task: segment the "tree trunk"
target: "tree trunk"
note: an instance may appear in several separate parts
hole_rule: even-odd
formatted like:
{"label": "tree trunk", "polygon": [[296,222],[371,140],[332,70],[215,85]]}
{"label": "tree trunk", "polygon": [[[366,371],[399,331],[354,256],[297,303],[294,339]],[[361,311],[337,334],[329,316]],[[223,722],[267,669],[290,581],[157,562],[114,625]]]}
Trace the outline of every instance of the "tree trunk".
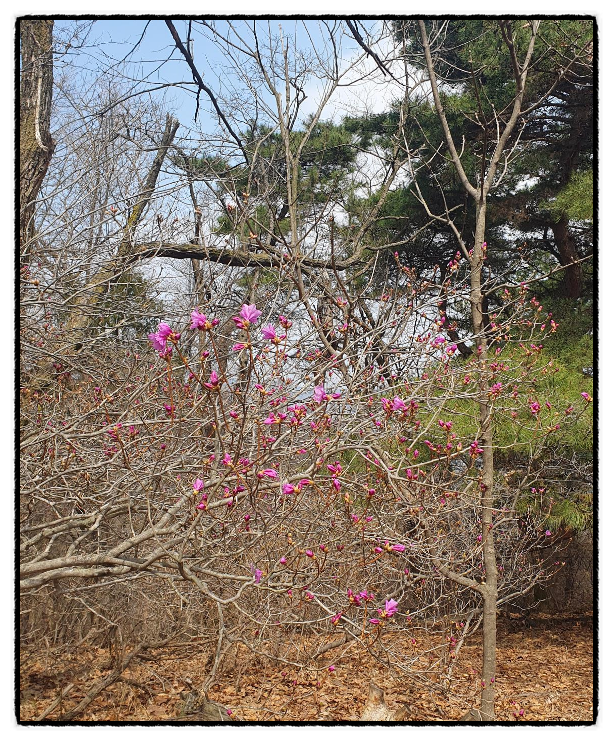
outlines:
{"label": "tree trunk", "polygon": [[21,20],[19,24],[21,53],[20,102],[20,141],[19,148],[20,185],[20,261],[23,266],[30,261],[35,233],[34,224],[34,206],[51,159],[55,145],[50,132],[51,109],[53,82],[53,61],[52,46],[53,20]]}
{"label": "tree trunk", "polygon": [[551,226],[556,246],[561,258],[561,265],[565,267],[563,283],[563,296],[569,298],[576,299],[581,296],[583,284],[583,279],[581,263],[577,261],[581,258],[577,251],[573,236],[569,229],[568,219],[564,216]]}
{"label": "tree trunk", "polygon": [[493,490],[494,476],[493,435],[491,401],[489,397],[490,377],[488,362],[486,328],[484,320],[484,297],[482,293],[483,242],[484,242],[486,219],[486,202],[480,199],[476,205],[476,226],[475,239],[471,261],[471,300],[473,328],[479,361],[480,394],[479,403],[480,440],[483,450],[483,468],[481,478],[481,507],[483,560],[485,572],[485,583],[481,592],[483,599],[483,659],[481,677],[481,716],[483,720],[495,720],[494,708],[496,663],[496,623],[497,577],[496,554],[492,528],[493,522]]}
{"label": "tree trunk", "polygon": [[138,198],[137,202],[131,212],[123,231],[122,239],[115,257],[90,280],[90,291],[82,294],[75,303],[75,308],[66,325],[73,331],[84,329],[91,325],[96,316],[96,311],[100,303],[117,281],[128,264],[134,259],[133,250],[134,233],[153,195],[162,165],[179,126],[179,122],[169,115],[166,119],[166,125],[159,148],[146,178],[144,187]]}

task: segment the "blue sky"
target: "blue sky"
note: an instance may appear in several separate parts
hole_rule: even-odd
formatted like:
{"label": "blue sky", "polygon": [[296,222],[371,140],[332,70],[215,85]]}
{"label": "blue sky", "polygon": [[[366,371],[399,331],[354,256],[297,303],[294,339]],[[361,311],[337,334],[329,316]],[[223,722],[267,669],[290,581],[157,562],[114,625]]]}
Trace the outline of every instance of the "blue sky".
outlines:
{"label": "blue sky", "polygon": [[[144,80],[151,87],[179,81],[191,82],[191,73],[186,63],[176,49],[166,23],[161,19],[100,19],[93,24],[84,48],[65,57],[74,65],[74,70],[88,70],[94,76],[118,66],[120,60],[124,59],[133,81]],[[216,93],[237,89],[243,84],[227,75],[225,55],[214,44],[204,38],[198,27],[193,26],[194,54],[197,67],[205,82]],[[279,37],[281,27],[284,38],[293,40],[300,49],[311,49],[311,39],[316,47],[325,47],[318,20],[268,20],[256,19],[259,34],[264,40],[269,30],[273,37]],[[187,127],[193,126],[196,107],[194,87],[185,88],[175,87],[165,89],[166,99],[171,112]],[[201,93],[198,123],[203,132],[211,133],[216,126],[217,119],[206,96]],[[319,81],[313,78],[309,83],[308,98],[302,109],[303,116],[314,110],[319,94]],[[344,36],[341,56],[347,63],[360,52],[354,39]],[[324,117],[339,117],[345,111],[338,108],[338,100],[350,101],[351,91],[345,88],[336,95],[337,105],[327,110]],[[371,107],[382,110],[389,101],[388,96],[373,90],[369,92]],[[55,31],[67,33],[74,27],[74,21],[58,20]],[[177,19],[174,23],[183,41],[187,36],[188,21]],[[248,32],[245,19],[234,20],[242,32]],[[361,21],[368,28],[375,27],[375,22]],[[226,22],[222,20],[215,20],[216,25],[223,28]],[[127,86],[137,84],[126,79]]]}

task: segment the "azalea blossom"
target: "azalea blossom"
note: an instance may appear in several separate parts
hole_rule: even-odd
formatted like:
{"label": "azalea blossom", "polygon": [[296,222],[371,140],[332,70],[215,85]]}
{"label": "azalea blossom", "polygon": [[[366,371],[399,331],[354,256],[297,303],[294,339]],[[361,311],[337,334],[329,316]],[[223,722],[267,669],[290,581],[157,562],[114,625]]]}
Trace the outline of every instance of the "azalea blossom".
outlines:
{"label": "azalea blossom", "polygon": [[250,346],[249,343],[235,343],[232,348],[232,351],[235,352],[241,351],[246,348]]}
{"label": "azalea blossom", "polygon": [[265,339],[270,340],[274,340],[276,337],[276,330],[272,324],[267,324],[262,330],[262,334]]}
{"label": "azalea blossom", "polygon": [[233,317],[232,320],[239,329],[248,329],[250,325],[255,323],[261,315],[263,313],[257,309],[255,305],[249,305],[243,304],[239,317]]}
{"label": "azalea blossom", "polygon": [[193,488],[194,492],[198,492],[202,490],[204,486],[204,482],[200,479],[198,478],[194,481]]}
{"label": "azalea blossom", "polygon": [[327,394],[323,385],[315,386],[313,395],[316,403],[320,403],[332,399],[336,399],[340,398],[341,394],[339,393]]}
{"label": "azalea blossom", "polygon": [[340,613],[337,613],[331,617],[331,621],[333,625],[337,625],[340,620],[342,616],[342,612],[338,612]]}
{"label": "azalea blossom", "polygon": [[394,411],[400,411],[404,412],[408,410],[405,403],[399,396],[395,396],[392,402],[392,407]]}
{"label": "azalea blossom", "polygon": [[214,327],[219,324],[219,319],[207,319],[206,315],[202,314],[195,308],[191,313],[192,322],[190,326],[191,329],[198,329],[206,331],[210,330]]}
{"label": "azalea blossom", "polygon": [[581,395],[585,401],[589,402],[592,401],[592,398],[589,393],[585,392],[581,392]]}
{"label": "azalea blossom", "polygon": [[278,476],[277,472],[273,469],[265,469],[257,473],[258,478],[262,479],[264,477],[268,477],[274,479],[276,479]]}
{"label": "azalea blossom", "polygon": [[259,584],[261,580],[262,574],[263,576],[263,571],[259,569],[255,569],[253,573],[254,575],[254,580],[255,584]]}
{"label": "azalea blossom", "polygon": [[171,327],[166,322],[160,322],[156,333],[150,333],[148,337],[156,351],[162,353],[166,351],[167,340],[172,333]]}
{"label": "azalea blossom", "polygon": [[232,463],[232,457],[229,453],[225,453],[225,454],[222,460],[222,464],[226,466],[230,466]]}
{"label": "azalea blossom", "polygon": [[313,395],[316,403],[321,403],[328,398],[323,385],[315,386]]}
{"label": "azalea blossom", "polygon": [[214,391],[218,390],[220,385],[218,375],[215,371],[211,371],[209,382],[204,382],[204,386],[209,389]]}
{"label": "azalea blossom", "polygon": [[398,609],[397,606],[398,603],[395,600],[391,599],[390,600],[386,600],[384,609],[380,609],[378,610],[382,618],[386,618],[390,617],[396,613]]}
{"label": "azalea blossom", "polygon": [[534,401],[530,403],[530,410],[532,414],[536,416],[540,411],[541,407],[538,401]]}

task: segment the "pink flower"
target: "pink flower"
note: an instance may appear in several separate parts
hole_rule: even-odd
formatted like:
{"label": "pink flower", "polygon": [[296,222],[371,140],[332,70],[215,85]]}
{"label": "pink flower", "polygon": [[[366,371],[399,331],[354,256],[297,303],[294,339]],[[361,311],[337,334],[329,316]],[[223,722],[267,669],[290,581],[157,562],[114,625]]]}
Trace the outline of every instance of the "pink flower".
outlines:
{"label": "pink flower", "polygon": [[551,531],[546,529],[545,534],[547,537],[551,536]]}
{"label": "pink flower", "polygon": [[395,396],[392,402],[392,407],[394,411],[406,411],[407,409],[405,402],[399,397]]}
{"label": "pink flower", "polygon": [[327,394],[323,385],[315,386],[313,395],[316,403],[320,403],[332,399],[336,399],[340,398],[341,394],[339,393]]}
{"label": "pink flower", "polygon": [[267,324],[262,330],[262,334],[265,339],[270,340],[274,340],[276,337],[276,330],[272,324]]}
{"label": "pink flower", "polygon": [[292,326],[292,322],[282,315],[280,315],[279,318],[279,322],[284,329],[288,329]]}
{"label": "pink flower", "polygon": [[339,622],[342,616],[342,612],[339,612],[332,616],[331,619],[332,624],[335,625]]}
{"label": "pink flower", "polygon": [[335,671],[335,667],[334,665],[330,665],[328,668],[329,673],[330,672],[334,672]]}
{"label": "pink flower", "polygon": [[172,333],[171,327],[166,322],[159,322],[157,333],[150,333],[148,337],[156,351],[162,353],[166,351],[166,346],[168,338]]}
{"label": "pink flower", "polygon": [[400,552],[404,552],[406,548],[405,547],[404,545],[400,544],[396,544],[391,547],[392,551]]}
{"label": "pink flower", "polygon": [[378,554],[383,552],[383,550],[380,546],[376,546],[374,549],[375,553],[379,553]]}
{"label": "pink flower", "polygon": [[313,558],[314,556],[314,554],[312,550],[308,549],[305,551],[305,555],[310,558]]}
{"label": "pink flower", "polygon": [[287,563],[287,559],[284,557],[282,557],[279,561],[279,563],[285,565]]}
{"label": "pink flower", "polygon": [[148,337],[152,344],[154,349],[160,353],[165,351],[166,347],[166,340],[160,337],[158,333],[149,333]]}
{"label": "pink flower", "polygon": [[226,466],[230,466],[232,463],[232,458],[230,454],[226,453],[223,458],[222,460],[222,464]]}
{"label": "pink flower", "polygon": [[369,620],[370,623],[375,625],[379,625],[381,621],[378,619],[374,618]]}
{"label": "pink flower", "polygon": [[262,479],[264,477],[268,477],[274,479],[276,479],[278,476],[277,472],[273,469],[265,469],[257,473],[258,478]]}
{"label": "pink flower", "polygon": [[160,322],[158,326],[158,331],[157,333],[162,339],[167,340],[172,333],[172,329],[168,324],[164,322]]}
{"label": "pink flower", "polygon": [[204,385],[205,387],[215,391],[219,389],[220,384],[219,383],[219,379],[218,374],[214,371],[212,371],[210,377],[209,382],[205,382]]}
{"label": "pink flower", "polygon": [[383,619],[393,616],[398,610],[397,605],[398,604],[395,600],[391,599],[390,600],[386,600],[384,609],[377,610]]}
{"label": "pink flower", "polygon": [[313,395],[316,403],[320,403],[328,399],[328,397],[326,393],[323,385],[315,386]]}
{"label": "pink flower", "polygon": [[254,580],[255,584],[259,584],[261,580],[263,573],[264,572],[259,569],[255,569],[253,572],[254,576]]}
{"label": "pink flower", "polygon": [[581,392],[581,396],[583,397],[586,402],[588,402],[592,401],[592,397],[586,392]]}
{"label": "pink flower", "polygon": [[257,309],[255,305],[249,305],[243,304],[240,314],[240,316],[232,318],[238,328],[247,329],[250,325],[255,323],[261,315],[263,313]]}
{"label": "pink flower", "polygon": [[202,490],[204,486],[204,482],[200,479],[198,478],[194,481],[193,488],[194,492],[198,492]]}
{"label": "pink flower", "polygon": [[201,313],[195,308],[191,313],[192,322],[189,329],[198,329],[207,331],[210,330],[219,323],[218,319],[209,320],[205,315]]}
{"label": "pink flower", "polygon": [[248,347],[249,347],[249,343],[237,343],[233,345],[232,350],[234,352],[242,351],[244,349]]}

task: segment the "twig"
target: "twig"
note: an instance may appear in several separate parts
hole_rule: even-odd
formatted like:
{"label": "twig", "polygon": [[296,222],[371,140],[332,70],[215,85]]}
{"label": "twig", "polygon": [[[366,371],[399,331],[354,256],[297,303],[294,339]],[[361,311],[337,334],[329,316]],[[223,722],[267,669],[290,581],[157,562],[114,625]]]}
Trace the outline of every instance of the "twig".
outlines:
{"label": "twig", "polygon": [[74,687],[74,684],[70,683],[62,690],[58,696],[35,720],[37,722],[44,720],[50,713],[52,713],[61,702],[71,691]]}

